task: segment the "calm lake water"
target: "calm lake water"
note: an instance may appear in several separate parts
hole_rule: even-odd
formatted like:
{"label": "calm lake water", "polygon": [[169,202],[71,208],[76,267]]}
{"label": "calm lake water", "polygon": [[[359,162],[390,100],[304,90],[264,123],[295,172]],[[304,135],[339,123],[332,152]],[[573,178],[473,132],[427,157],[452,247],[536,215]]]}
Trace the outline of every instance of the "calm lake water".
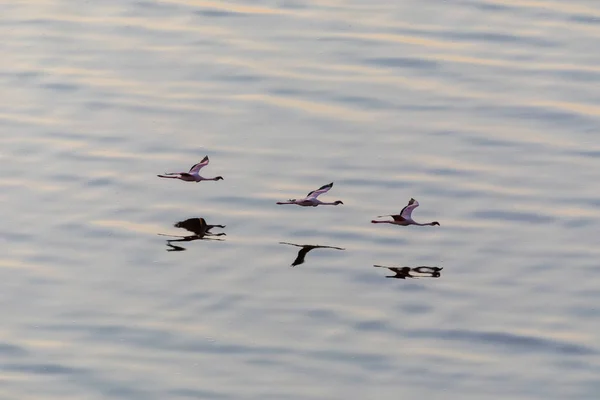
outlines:
{"label": "calm lake water", "polygon": [[[429,399],[597,399],[600,392],[600,6],[596,0],[393,0],[221,1],[186,0],[6,1],[1,4],[0,121],[1,192],[0,399],[237,399],[244,400]],[[195,216],[226,226],[218,240],[167,242],[165,235],[186,235],[173,224]],[[419,222],[440,221],[441,227],[403,227],[370,224],[374,216],[398,212],[412,196],[421,203],[412,216]],[[187,169],[207,154],[211,159],[204,176],[223,175],[224,181],[192,183],[157,178],[155,174]],[[309,208],[274,205],[278,201],[299,197],[331,181],[335,185],[321,200],[343,200],[344,205]],[[401,279],[385,278],[395,274],[375,266],[444,268]],[[337,247],[312,249],[302,263],[290,268],[301,248],[279,242]]]}

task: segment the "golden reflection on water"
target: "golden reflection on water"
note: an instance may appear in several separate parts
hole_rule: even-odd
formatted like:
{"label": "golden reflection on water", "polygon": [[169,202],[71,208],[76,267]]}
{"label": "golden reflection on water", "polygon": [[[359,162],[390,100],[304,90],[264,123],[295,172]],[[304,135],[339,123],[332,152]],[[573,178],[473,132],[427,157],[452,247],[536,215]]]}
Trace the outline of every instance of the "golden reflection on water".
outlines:
{"label": "golden reflection on water", "polygon": [[375,114],[351,108],[347,108],[326,103],[322,103],[314,101],[308,101],[287,97],[271,95],[248,94],[246,95],[237,95],[233,96],[234,99],[267,104],[278,107],[286,108],[303,111],[307,113],[325,116],[337,119],[341,118],[353,121],[372,121],[376,118]]}
{"label": "golden reflection on water", "polygon": [[105,227],[109,228],[113,228],[118,231],[126,231],[136,233],[142,233],[156,235],[156,233],[162,231],[160,230],[165,228],[156,224],[142,223],[138,223],[130,221],[120,220],[93,220],[88,222],[93,226]]}
{"label": "golden reflection on water", "polygon": [[538,1],[526,0],[485,0],[485,3],[490,4],[496,4],[520,8],[528,8],[546,10],[550,10],[562,13],[581,13],[586,15],[599,17],[600,15],[598,8],[590,7],[581,5],[574,2],[552,1],[548,1],[542,0]]}
{"label": "golden reflection on water", "polygon": [[180,4],[200,8],[205,8],[245,14],[265,14],[263,15],[291,14],[291,12],[287,12],[279,8],[269,8],[256,6],[252,6],[224,1],[215,1],[193,0],[160,0],[159,3],[167,3]]}
{"label": "golden reflection on water", "polygon": [[437,40],[414,36],[395,34],[371,33],[351,32],[353,33],[336,33],[331,35],[331,37],[355,39],[367,40],[371,40],[375,42],[386,42],[408,44],[425,47],[449,49],[465,49],[471,47],[472,45],[468,43],[464,43],[448,41]]}

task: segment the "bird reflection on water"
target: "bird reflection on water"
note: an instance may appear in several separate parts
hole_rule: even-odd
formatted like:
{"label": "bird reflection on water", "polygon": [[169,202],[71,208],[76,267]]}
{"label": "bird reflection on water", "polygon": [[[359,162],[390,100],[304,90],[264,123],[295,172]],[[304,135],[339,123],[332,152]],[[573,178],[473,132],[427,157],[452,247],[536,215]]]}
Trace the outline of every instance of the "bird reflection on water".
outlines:
{"label": "bird reflection on water", "polygon": [[440,271],[444,268],[440,267],[421,266],[410,268],[412,267],[390,267],[378,265],[374,265],[374,267],[382,268],[386,268],[396,274],[386,276],[386,278],[404,279],[409,278],[439,278],[441,275]]}
{"label": "bird reflection on water", "polygon": [[160,234],[158,235],[165,236],[174,237],[178,239],[170,239],[166,240],[168,248],[167,251],[185,251],[187,248],[172,244],[175,242],[188,242],[198,240],[211,240],[222,241],[223,239],[214,238],[214,236],[225,236],[226,234],[222,232],[220,233],[213,233],[209,231],[214,227],[225,228],[225,225],[215,225],[207,224],[204,218],[191,218],[186,220],[175,223],[173,227],[181,228],[193,233],[193,235],[184,236]]}
{"label": "bird reflection on water", "polygon": [[312,245],[301,245],[292,243],[284,242],[279,242],[280,244],[293,245],[291,246],[301,247],[296,258],[290,266],[293,267],[304,263],[307,253],[314,249],[319,248],[324,248],[340,250],[346,250],[343,248],[330,246]]}

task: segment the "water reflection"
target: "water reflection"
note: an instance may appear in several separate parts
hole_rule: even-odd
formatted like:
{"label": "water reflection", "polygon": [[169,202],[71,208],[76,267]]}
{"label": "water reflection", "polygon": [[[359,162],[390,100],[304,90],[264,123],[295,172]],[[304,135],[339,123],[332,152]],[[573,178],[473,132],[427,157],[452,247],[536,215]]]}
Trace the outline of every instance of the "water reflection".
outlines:
{"label": "water reflection", "polygon": [[302,247],[301,248],[298,253],[296,258],[290,266],[293,267],[304,263],[307,253],[314,249],[319,248],[324,248],[340,250],[346,250],[343,248],[330,246],[312,245],[301,245],[292,243],[284,242],[279,242],[280,244],[284,244],[298,247]]}
{"label": "water reflection", "polygon": [[225,236],[225,232],[215,233],[210,232],[211,229],[216,227],[221,228],[225,228],[225,225],[215,225],[207,224],[204,218],[192,218],[181,221],[174,224],[174,227],[181,228],[193,233],[193,235],[180,236],[178,235],[160,234],[158,235],[173,237],[178,239],[170,239],[166,240],[168,248],[167,251],[185,251],[187,248],[172,244],[176,242],[188,242],[198,240],[212,240],[221,241],[224,239],[214,238],[216,236]]}
{"label": "water reflection", "polygon": [[440,271],[444,268],[440,267],[421,266],[410,268],[412,267],[390,267],[378,265],[374,265],[374,267],[382,268],[386,268],[396,274],[386,276],[386,278],[404,279],[409,278],[439,278],[441,275]]}

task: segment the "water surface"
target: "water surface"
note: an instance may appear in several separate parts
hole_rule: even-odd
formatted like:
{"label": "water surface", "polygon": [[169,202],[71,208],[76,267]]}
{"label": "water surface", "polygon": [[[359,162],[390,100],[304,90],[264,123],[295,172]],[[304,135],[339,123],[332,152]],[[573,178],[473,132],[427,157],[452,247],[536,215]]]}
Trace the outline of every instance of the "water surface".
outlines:
{"label": "water surface", "polygon": [[[507,0],[458,1],[222,1],[168,0],[81,2],[30,0],[3,4],[0,76],[1,237],[5,250],[0,257],[1,393],[7,399],[366,399],[507,399],[595,399],[600,389],[599,291],[600,167],[600,51],[600,9],[595,1]],[[196,216],[224,226],[222,239],[173,242],[185,250],[171,251],[163,234],[186,235],[173,224]],[[441,227],[399,227],[369,224],[374,216],[398,212],[412,196],[421,203],[413,215],[419,222],[440,221]],[[157,173],[188,168],[208,154],[212,162],[202,173],[225,176],[223,181],[194,184],[156,178]],[[275,201],[297,198],[333,180],[334,186],[323,200],[344,200],[344,206],[309,208],[275,205]],[[443,268],[438,276],[387,280],[390,271],[372,266]],[[279,243],[340,247],[311,249],[303,263],[291,268],[300,248]]]}

